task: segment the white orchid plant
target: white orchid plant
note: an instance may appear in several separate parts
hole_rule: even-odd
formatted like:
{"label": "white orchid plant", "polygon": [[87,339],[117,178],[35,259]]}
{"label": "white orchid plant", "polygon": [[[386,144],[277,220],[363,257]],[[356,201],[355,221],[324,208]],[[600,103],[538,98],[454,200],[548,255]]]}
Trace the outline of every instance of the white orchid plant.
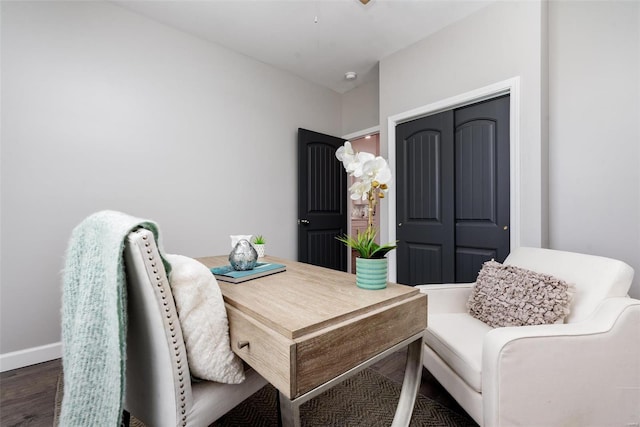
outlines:
{"label": "white orchid plant", "polygon": [[362,258],[383,258],[390,251],[396,248],[396,242],[379,245],[374,241],[378,231],[374,228],[373,218],[376,204],[380,198],[384,198],[389,186],[392,176],[390,168],[385,159],[367,152],[354,152],[350,142],[346,141],[336,152],[337,159],[341,161],[347,173],[356,179],[349,189],[352,200],[359,200],[366,201],[368,206],[368,225],[364,232],[358,232],[355,238],[347,235],[336,238],[358,252]]}

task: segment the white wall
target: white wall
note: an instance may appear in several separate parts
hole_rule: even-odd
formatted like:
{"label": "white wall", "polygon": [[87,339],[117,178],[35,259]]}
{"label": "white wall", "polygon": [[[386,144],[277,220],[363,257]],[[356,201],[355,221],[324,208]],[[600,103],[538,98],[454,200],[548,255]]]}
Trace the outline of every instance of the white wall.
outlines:
{"label": "white wall", "polygon": [[296,258],[296,136],[298,126],[336,135],[341,133],[341,95],[220,47],[146,19],[107,2],[2,2],[1,259],[1,354],[60,341],[60,274],[67,240],[73,227],[89,214],[102,209],[114,209],[156,220],[161,226],[166,251],[195,257],[229,252],[229,234],[258,233],[266,236],[268,253]]}
{"label": "white wall", "polygon": [[374,127],[379,125],[379,81],[377,77],[375,79],[359,86],[347,92],[342,95],[342,135],[346,135]]}
{"label": "white wall", "polygon": [[[520,120],[516,124],[520,130],[521,162],[519,166],[521,175],[519,190],[521,222],[520,244],[527,246],[544,246],[548,243],[547,193],[545,177],[547,136],[543,121],[547,111],[541,89],[546,83],[546,75],[543,71],[543,58],[546,54],[543,30],[546,18],[544,2],[536,1],[520,2],[497,2],[447,27],[412,46],[383,59],[380,64],[380,115],[382,150],[384,156],[388,153],[387,118],[516,77],[520,77]],[[383,235],[389,232],[385,227],[386,222],[383,210],[382,229]]]}
{"label": "white wall", "polygon": [[614,1],[599,2],[591,1],[567,2],[554,1],[550,5],[549,26],[550,128],[550,243],[552,248],[589,253],[617,258],[629,263],[637,271],[630,294],[640,299],[640,2]]}
{"label": "white wall", "polygon": [[380,66],[380,118],[383,154],[387,151],[387,117],[405,112],[515,76],[521,76],[520,128],[522,156],[521,208],[523,227],[522,244],[601,255],[624,260],[637,270],[630,294],[640,299],[640,3],[625,1],[552,1],[548,3],[536,1],[498,2],[381,61]]}

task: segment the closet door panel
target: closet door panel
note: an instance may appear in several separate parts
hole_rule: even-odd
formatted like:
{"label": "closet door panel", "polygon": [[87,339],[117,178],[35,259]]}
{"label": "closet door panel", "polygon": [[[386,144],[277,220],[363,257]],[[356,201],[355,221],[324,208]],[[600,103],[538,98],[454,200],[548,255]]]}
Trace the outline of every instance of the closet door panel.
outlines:
{"label": "closet door panel", "polygon": [[429,283],[440,283],[454,280],[454,217],[453,112],[449,111],[402,124],[397,127],[396,149],[397,157],[396,170],[397,206],[397,221],[396,234],[398,241],[398,283],[413,285]]}

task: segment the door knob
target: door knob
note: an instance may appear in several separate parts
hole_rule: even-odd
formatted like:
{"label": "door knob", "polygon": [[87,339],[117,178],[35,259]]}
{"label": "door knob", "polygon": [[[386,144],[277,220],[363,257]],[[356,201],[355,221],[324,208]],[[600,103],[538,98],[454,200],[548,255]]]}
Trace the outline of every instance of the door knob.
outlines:
{"label": "door knob", "polygon": [[310,224],[309,220],[305,219],[298,219],[298,225],[302,224],[306,225]]}
{"label": "door knob", "polygon": [[508,226],[505,225],[503,228],[503,230],[506,230],[504,231],[508,230]]}
{"label": "door knob", "polygon": [[398,223],[398,227],[401,227],[402,225],[402,223]]}

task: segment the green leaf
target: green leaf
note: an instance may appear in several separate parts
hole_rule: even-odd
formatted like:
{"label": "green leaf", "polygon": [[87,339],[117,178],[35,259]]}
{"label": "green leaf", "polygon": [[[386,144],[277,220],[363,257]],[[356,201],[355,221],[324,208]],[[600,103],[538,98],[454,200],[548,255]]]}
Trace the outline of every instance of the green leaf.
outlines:
{"label": "green leaf", "polygon": [[361,258],[371,259],[372,258],[384,258],[388,252],[396,248],[397,246],[397,241],[387,243],[381,246],[374,241],[378,231],[372,227],[367,227],[364,232],[358,231],[355,238],[349,235],[339,236],[336,239],[348,246],[354,249],[359,253]]}

